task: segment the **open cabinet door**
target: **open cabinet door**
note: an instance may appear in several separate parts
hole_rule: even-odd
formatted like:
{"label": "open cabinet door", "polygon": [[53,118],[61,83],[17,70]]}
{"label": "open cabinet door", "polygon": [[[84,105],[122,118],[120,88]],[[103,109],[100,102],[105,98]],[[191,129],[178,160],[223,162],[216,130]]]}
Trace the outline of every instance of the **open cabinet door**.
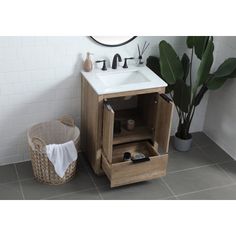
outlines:
{"label": "open cabinet door", "polygon": [[164,94],[158,94],[158,107],[157,120],[155,132],[155,139],[158,144],[159,148],[164,152],[167,153],[169,149],[169,142],[170,138],[171,126],[173,114],[173,102]]}
{"label": "open cabinet door", "polygon": [[114,118],[114,112],[112,108],[109,104],[105,102],[104,104],[103,119],[103,152],[109,162],[112,163],[112,159],[113,141],[113,136]]}

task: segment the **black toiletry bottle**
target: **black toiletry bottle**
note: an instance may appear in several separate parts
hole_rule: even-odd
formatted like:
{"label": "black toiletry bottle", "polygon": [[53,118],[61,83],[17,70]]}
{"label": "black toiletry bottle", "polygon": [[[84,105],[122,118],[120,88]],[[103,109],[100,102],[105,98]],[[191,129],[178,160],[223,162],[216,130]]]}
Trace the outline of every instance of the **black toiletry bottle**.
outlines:
{"label": "black toiletry bottle", "polygon": [[131,153],[129,152],[125,152],[123,157],[123,161],[127,161],[131,160]]}

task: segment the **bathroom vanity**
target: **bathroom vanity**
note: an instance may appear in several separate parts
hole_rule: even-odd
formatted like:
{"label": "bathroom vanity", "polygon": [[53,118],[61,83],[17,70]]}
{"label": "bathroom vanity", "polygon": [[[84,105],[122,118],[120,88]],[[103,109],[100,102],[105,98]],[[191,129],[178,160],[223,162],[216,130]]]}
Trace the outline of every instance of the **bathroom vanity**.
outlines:
{"label": "bathroom vanity", "polygon": [[[86,157],[89,161],[95,173],[99,175],[105,173],[110,181],[110,186],[114,187],[158,178],[166,174],[170,133],[173,109],[173,102],[164,94],[167,84],[147,67],[131,67],[127,69],[119,68],[116,70],[108,69],[107,71],[95,70],[91,72],[82,72],[82,82],[81,86],[82,90],[81,119],[81,148]],[[133,153],[138,152],[142,153],[151,160],[134,164],[133,160],[123,161],[123,156],[125,152]],[[132,130],[127,130],[126,123],[129,118],[135,121],[135,128]],[[121,125],[120,133],[114,132],[114,125],[115,121],[119,121]]]}

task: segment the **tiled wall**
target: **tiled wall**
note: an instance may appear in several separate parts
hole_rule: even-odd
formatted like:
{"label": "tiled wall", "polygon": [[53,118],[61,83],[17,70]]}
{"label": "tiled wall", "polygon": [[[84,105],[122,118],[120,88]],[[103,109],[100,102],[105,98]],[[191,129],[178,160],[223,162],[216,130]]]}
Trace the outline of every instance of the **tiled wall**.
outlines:
{"label": "tiled wall", "polygon": [[[171,43],[181,54],[185,49],[185,37],[139,37],[129,44],[118,48],[111,48],[100,46],[91,41],[88,37],[0,37],[0,132],[1,136],[0,141],[0,165],[15,162],[19,162],[28,159],[26,132],[27,128],[36,123],[54,119],[66,114],[72,115],[76,120],[78,126],[80,122],[80,73],[82,59],[85,55],[87,51],[94,53],[94,59],[105,58],[110,59],[116,52],[120,53],[122,57],[129,56],[137,56],[137,42],[142,43],[147,39],[151,44],[146,55],[158,55],[158,44],[160,40],[164,39]],[[201,130],[204,122],[203,116],[198,116],[194,122],[193,131]],[[204,103],[199,110],[199,114],[206,112]],[[173,127],[173,133],[176,125],[176,118]]]}
{"label": "tiled wall", "polygon": [[[207,135],[211,138],[230,155],[236,160],[236,79],[232,79],[227,81],[220,89],[210,92],[204,129]],[[213,66],[213,70],[217,69],[218,66],[226,59],[230,57],[236,57],[236,37],[215,37],[215,62]]]}

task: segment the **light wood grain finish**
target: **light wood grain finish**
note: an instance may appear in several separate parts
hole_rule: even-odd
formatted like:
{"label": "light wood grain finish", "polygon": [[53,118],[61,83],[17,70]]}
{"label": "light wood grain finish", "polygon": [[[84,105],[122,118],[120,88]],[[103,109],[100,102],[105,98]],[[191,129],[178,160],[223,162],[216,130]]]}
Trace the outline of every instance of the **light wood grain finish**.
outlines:
{"label": "light wood grain finish", "polygon": [[134,130],[129,131],[123,128],[120,134],[114,136],[113,141],[113,145],[115,145],[119,144],[132,142],[136,141],[140,141],[145,140],[152,139],[152,130],[145,126],[141,127],[135,127]]}
{"label": "light wood grain finish", "polygon": [[[113,145],[131,142],[145,140],[152,139],[153,133],[152,128],[147,124],[146,123],[146,118],[143,118],[143,115],[141,110],[137,108],[131,108],[133,109],[128,109],[115,111],[115,119],[120,120],[122,125],[121,129],[121,133],[117,134],[114,134],[113,141]],[[127,130],[127,119],[131,119],[135,120],[135,128],[132,130]]]}
{"label": "light wood grain finish", "polygon": [[173,114],[173,102],[169,100],[167,100],[162,97],[164,95],[158,95],[158,114],[156,127],[155,132],[155,139],[159,146],[161,148],[163,152],[167,153],[169,149],[169,142],[170,138],[171,126]]}
{"label": "light wood grain finish", "polygon": [[139,113],[141,116],[144,122],[150,129],[154,129],[155,125],[154,125],[155,123],[157,111],[157,98],[156,98],[158,93],[153,93],[149,94],[145,94],[138,96],[138,107]]}
{"label": "light wood grain finish", "polygon": [[118,93],[104,94],[103,97],[106,98],[113,98],[120,97],[131,96],[143,94],[154,93],[164,93],[165,91],[165,87],[162,87],[158,88],[153,88],[140,90],[130,91]]}
{"label": "light wood grain finish", "polygon": [[[109,179],[111,187],[114,187],[157,178],[165,175],[168,159],[167,151],[168,153],[171,123],[173,112],[173,103],[162,98],[159,93],[165,93],[165,88],[156,88],[134,91],[110,94],[98,95],[86,80],[82,76],[82,87],[81,126],[81,146],[82,150],[89,161],[95,173],[99,175],[105,173]],[[137,108],[118,111],[108,105],[111,100],[117,104],[113,98],[125,97],[126,96],[138,96],[137,101]],[[127,151],[133,153],[139,151],[150,157],[150,161],[135,164],[131,161],[123,162],[123,154]],[[121,120],[122,126],[122,132],[119,134],[114,134],[114,120]],[[135,130],[129,131],[125,128],[125,123],[129,119],[135,119]],[[160,146],[164,151],[164,155],[159,155]]]}
{"label": "light wood grain finish", "polygon": [[153,149],[153,146],[147,141],[143,141],[141,142],[135,142],[118,145],[114,146],[113,156],[112,163],[118,163],[123,162],[123,155],[126,151],[131,153],[132,156],[134,153],[141,152],[146,156],[155,156],[157,155],[157,151]]}
{"label": "light wood grain finish", "polygon": [[[115,187],[119,186],[133,183],[143,181],[154,179],[166,175],[166,170],[168,159],[168,154],[163,155],[159,155],[152,147],[148,142],[137,142],[139,143],[121,145],[117,147],[114,147],[113,155],[114,161],[112,164],[108,162],[106,157],[103,155],[102,162],[102,166],[107,176],[110,180],[110,186]],[[127,162],[122,161],[124,151],[130,151],[132,154],[137,151],[144,153],[150,157],[150,161],[135,164],[131,161],[125,161]]]}
{"label": "light wood grain finish", "polygon": [[87,134],[86,129],[87,125],[86,124],[86,119],[87,113],[86,115],[87,108],[86,108],[87,90],[87,83],[83,76],[81,78],[81,113],[81,128],[80,126],[81,136],[82,138],[80,143],[82,152],[86,150],[86,143],[87,137],[86,139]]}
{"label": "light wood grain finish", "polygon": [[98,96],[91,86],[90,86],[86,80],[82,76],[82,93],[81,116],[81,147],[82,151],[88,159],[95,173],[99,174],[103,173],[101,166],[101,149],[102,127],[102,122],[103,100],[103,96]]}
{"label": "light wood grain finish", "polygon": [[105,102],[104,104],[103,117],[103,142],[102,144],[104,153],[110,163],[112,162],[112,158],[113,136],[114,118],[115,115],[113,110],[111,106]]}

